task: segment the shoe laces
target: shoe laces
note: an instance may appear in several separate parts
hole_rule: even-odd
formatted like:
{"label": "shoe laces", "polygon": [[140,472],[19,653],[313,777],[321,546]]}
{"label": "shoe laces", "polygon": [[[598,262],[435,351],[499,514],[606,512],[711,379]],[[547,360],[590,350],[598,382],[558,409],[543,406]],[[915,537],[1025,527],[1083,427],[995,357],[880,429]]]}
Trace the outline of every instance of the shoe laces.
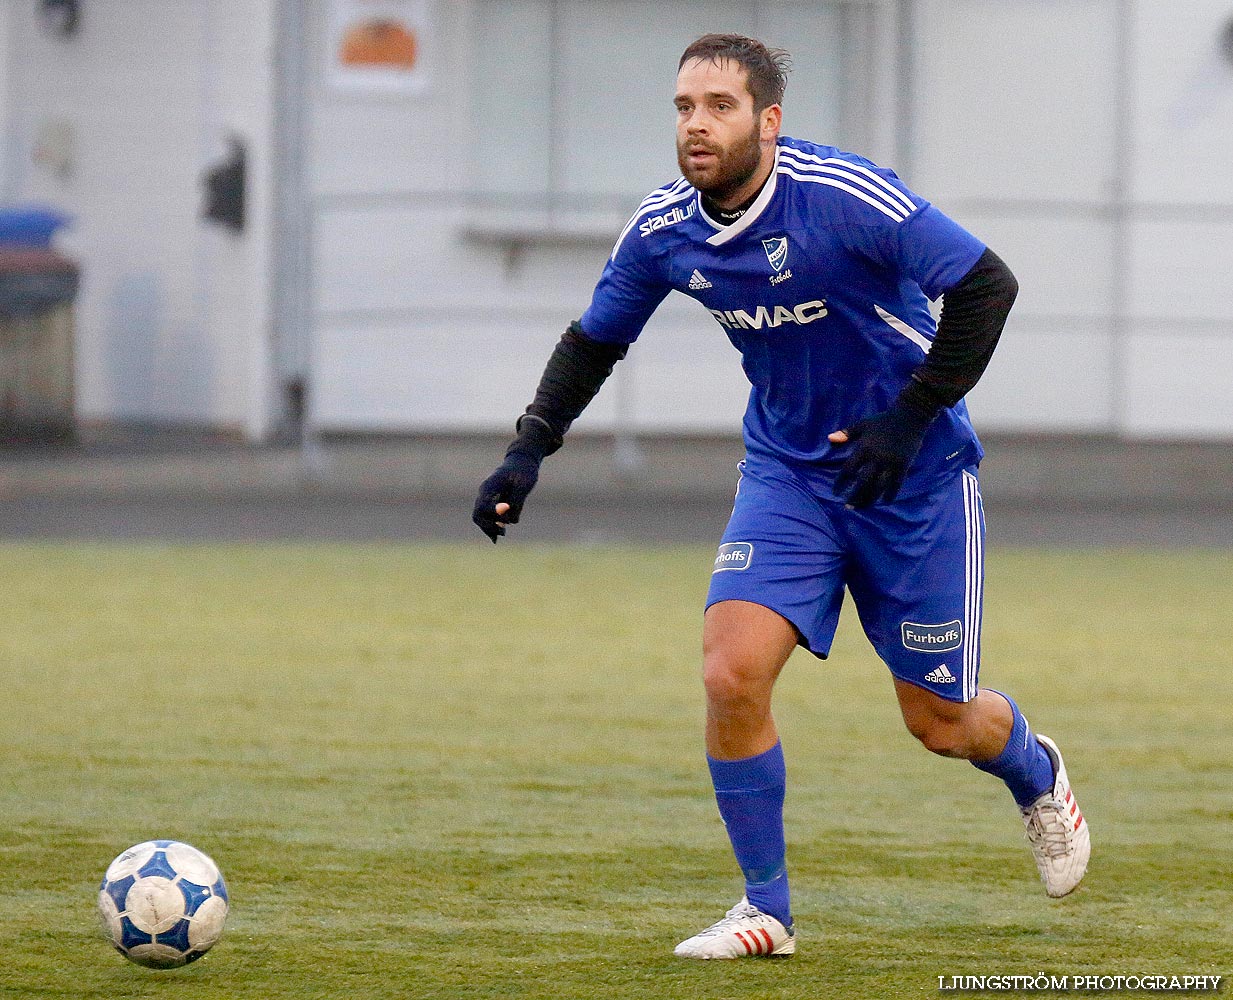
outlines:
{"label": "shoe laces", "polygon": [[740,921],[744,920],[764,918],[764,914],[750,903],[742,901],[728,911],[721,920],[699,933],[697,937],[711,937],[729,933]]}
{"label": "shoe laces", "polygon": [[1048,798],[1033,805],[1027,817],[1027,837],[1034,846],[1039,846],[1048,857],[1055,858],[1065,857],[1070,851],[1070,835],[1063,818],[1063,808],[1054,798]]}

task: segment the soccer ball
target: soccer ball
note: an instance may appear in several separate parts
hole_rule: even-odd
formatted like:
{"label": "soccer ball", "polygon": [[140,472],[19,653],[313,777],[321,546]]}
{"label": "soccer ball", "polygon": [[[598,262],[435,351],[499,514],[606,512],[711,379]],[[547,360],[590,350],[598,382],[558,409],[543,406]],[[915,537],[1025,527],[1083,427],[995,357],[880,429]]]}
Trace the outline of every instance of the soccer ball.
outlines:
{"label": "soccer ball", "polygon": [[105,929],[117,951],[135,963],[152,968],[175,968],[193,961],[207,952],[220,938],[228,911],[228,893],[219,868],[207,855],[184,843],[171,840],[156,840],[138,844],[121,853],[108,867],[100,887],[98,905]]}

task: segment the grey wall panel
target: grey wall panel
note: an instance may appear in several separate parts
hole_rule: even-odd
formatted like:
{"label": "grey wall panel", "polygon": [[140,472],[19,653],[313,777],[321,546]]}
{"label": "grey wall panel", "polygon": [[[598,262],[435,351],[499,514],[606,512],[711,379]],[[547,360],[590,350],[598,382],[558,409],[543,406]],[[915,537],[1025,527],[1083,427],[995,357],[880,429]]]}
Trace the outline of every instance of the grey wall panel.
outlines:
{"label": "grey wall panel", "polygon": [[[508,429],[532,397],[544,363],[558,337],[539,317],[508,316],[481,321],[432,317],[422,322],[369,320],[352,324],[337,322],[319,328],[313,420],[317,427],[362,431],[422,429],[471,430]],[[592,424],[610,424],[616,394],[608,390],[595,402],[585,418]]]}
{"label": "grey wall panel", "polygon": [[312,110],[308,122],[311,190],[323,196],[464,190],[473,188],[473,156],[468,120],[472,71],[467,3],[436,3],[431,28],[422,45],[426,69],[426,84],[421,92],[366,92],[340,88],[332,83],[328,67],[328,4],[323,0],[312,0],[309,33]]}
{"label": "grey wall panel", "polygon": [[1211,437],[1229,438],[1233,424],[1233,339],[1225,329],[1191,331],[1136,322],[1128,343],[1126,399],[1127,429],[1133,435],[1149,438]]}
{"label": "grey wall panel", "polygon": [[1134,39],[1133,194],[1137,201],[1233,206],[1233,63],[1221,47],[1224,30],[1233,19],[1233,7],[1225,0],[1186,0],[1182,3],[1140,2],[1135,5]]}
{"label": "grey wall panel", "polygon": [[[429,309],[437,313],[450,309],[465,312],[477,306],[553,305],[575,319],[586,307],[609,253],[606,235],[575,242],[508,245],[467,227],[491,216],[458,204],[442,204],[430,198],[411,198],[321,204],[317,221],[316,308],[319,313]],[[613,222],[609,228],[615,234],[621,223]]]}
{"label": "grey wall panel", "polygon": [[704,30],[751,30],[750,5],[739,0],[708,0],[689,5],[689,18],[679,16],[683,5],[653,0],[561,0],[567,14],[560,23],[558,39],[561,53],[560,89],[557,108],[560,129],[556,143],[560,191],[585,194],[628,193],[641,195],[680,176],[675,157],[675,110],[672,102],[678,60],[685,47]]}
{"label": "grey wall panel", "polygon": [[918,80],[913,131],[917,153],[910,180],[931,198],[1042,199],[1079,202],[1103,199],[1107,195],[1114,142],[1114,19],[1117,5],[1111,0],[1036,0],[1012,3],[1001,0],[927,0],[921,3],[916,44]]}
{"label": "grey wall panel", "polygon": [[316,309],[326,312],[406,308],[423,302],[426,296],[442,305],[451,302],[458,304],[490,298],[503,292],[504,269],[499,249],[477,246],[459,234],[463,212],[456,206],[437,207],[430,198],[401,201],[381,201],[356,205],[322,205],[316,224]]}
{"label": "grey wall panel", "polygon": [[[465,430],[506,428],[531,399],[542,369],[564,323],[549,309],[528,307],[485,312],[469,318],[448,313],[374,318],[322,317],[317,343],[318,375],[313,418],[318,427],[352,430],[404,430],[410,428]],[[576,425],[582,430],[604,431],[623,426],[652,431],[738,432],[748,389],[737,354],[712,319],[696,308],[667,308],[657,315]]]}
{"label": "grey wall panel", "polygon": [[1112,226],[1097,212],[1064,210],[1034,213],[1005,209],[1000,212],[987,209],[964,210],[960,202],[958,210],[949,212],[1007,261],[1019,280],[1020,292],[1014,308],[1014,316],[1050,317],[1067,316],[1090,318],[1108,314],[1112,289]]}
{"label": "grey wall panel", "polygon": [[730,344],[718,323],[698,303],[674,292],[649,324],[638,342],[631,349],[630,410],[635,427],[650,430],[738,434],[750,386],[740,366],[740,355]]}
{"label": "grey wall panel", "polygon": [[[757,21],[758,36],[790,52],[793,62],[785,94],[783,128],[785,134],[840,147],[860,143],[866,130],[849,124],[845,111],[850,102],[861,103],[860,96],[849,91],[868,84],[868,66],[853,65],[860,53],[845,25],[845,5],[802,2],[760,4]],[[859,4],[853,18],[862,13]],[[868,154],[863,147],[857,151]]]}
{"label": "grey wall panel", "polygon": [[968,397],[969,407],[978,433],[984,430],[1085,432],[1107,430],[1114,412],[1115,375],[1110,334],[1099,324],[1071,321],[1063,324],[1030,320],[1010,321],[988,371]]}
{"label": "grey wall panel", "polygon": [[1183,322],[1206,321],[1222,326],[1233,340],[1233,322],[1230,318],[1230,293],[1233,288],[1233,219],[1232,215],[1223,221],[1200,221],[1174,218],[1137,220],[1131,227],[1130,290],[1129,311],[1136,317],[1157,319],[1171,317]]}
{"label": "grey wall panel", "polygon": [[553,107],[550,97],[553,83],[551,0],[480,0],[476,3],[468,58],[475,66],[470,104],[473,128],[466,156],[475,190],[516,194],[539,193],[549,188],[552,163],[551,131]]}

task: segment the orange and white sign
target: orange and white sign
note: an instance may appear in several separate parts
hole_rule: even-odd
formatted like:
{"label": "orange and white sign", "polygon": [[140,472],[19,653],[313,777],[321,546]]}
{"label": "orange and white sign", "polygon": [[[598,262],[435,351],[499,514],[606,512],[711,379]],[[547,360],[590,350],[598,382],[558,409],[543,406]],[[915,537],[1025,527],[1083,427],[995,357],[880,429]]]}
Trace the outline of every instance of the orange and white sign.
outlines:
{"label": "orange and white sign", "polygon": [[340,89],[370,91],[419,92],[427,86],[425,51],[429,17],[428,0],[333,0],[329,37],[330,51],[329,77],[332,84]]}

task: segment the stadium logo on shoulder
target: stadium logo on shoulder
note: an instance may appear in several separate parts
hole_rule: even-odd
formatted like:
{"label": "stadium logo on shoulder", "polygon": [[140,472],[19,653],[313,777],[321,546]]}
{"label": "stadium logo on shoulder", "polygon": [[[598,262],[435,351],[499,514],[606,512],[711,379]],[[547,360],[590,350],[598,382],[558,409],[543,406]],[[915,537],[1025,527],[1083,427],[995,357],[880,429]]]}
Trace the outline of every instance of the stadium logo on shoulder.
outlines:
{"label": "stadium logo on shoulder", "polygon": [[746,570],[752,561],[753,544],[748,542],[728,542],[720,545],[715,561],[713,573],[728,570]]}
{"label": "stadium logo on shoulder", "polygon": [[958,619],[944,624],[922,624],[907,622],[901,624],[902,643],[905,648],[917,651],[932,653],[956,649],[962,645],[962,624]]}
{"label": "stadium logo on shoulder", "polygon": [[788,241],[786,236],[772,239],[764,239],[762,243],[769,262],[775,272],[781,272],[787,260],[788,248]]}
{"label": "stadium logo on shoulder", "polygon": [[640,236],[644,238],[661,229],[675,225],[688,219],[694,215],[697,208],[696,200],[691,202],[685,207],[678,206],[665,213],[644,220],[639,227]]}

